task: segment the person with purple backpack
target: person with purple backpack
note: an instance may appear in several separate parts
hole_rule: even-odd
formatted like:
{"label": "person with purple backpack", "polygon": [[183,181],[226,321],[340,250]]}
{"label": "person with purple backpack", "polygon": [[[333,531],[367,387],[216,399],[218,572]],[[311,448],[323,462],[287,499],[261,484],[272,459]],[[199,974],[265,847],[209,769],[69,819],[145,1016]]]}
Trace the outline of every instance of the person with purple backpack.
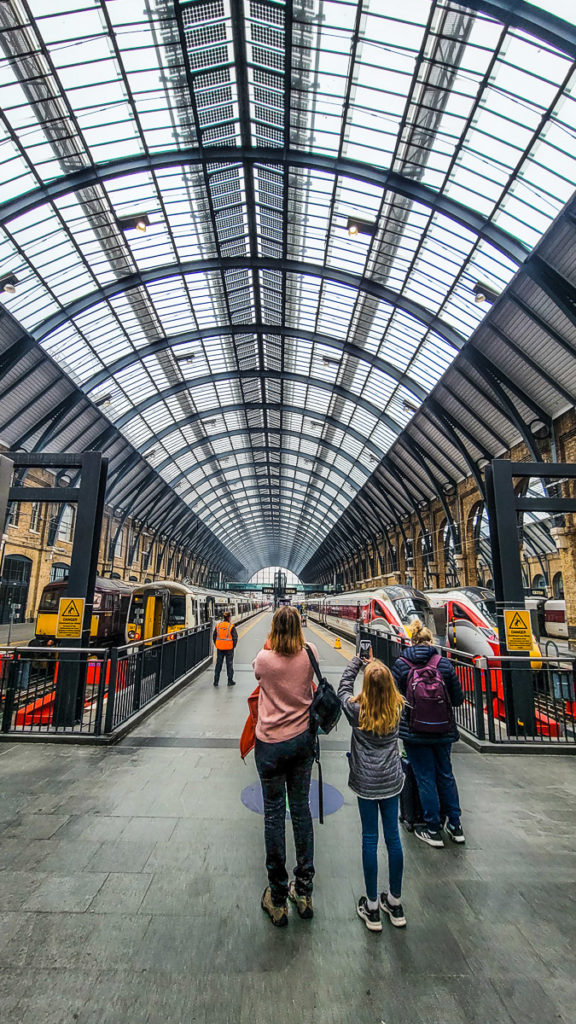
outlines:
{"label": "person with purple backpack", "polygon": [[406,701],[400,723],[399,736],[403,741],[406,754],[416,779],[424,816],[424,824],[414,826],[414,833],[422,841],[433,847],[444,847],[442,828],[454,843],[465,844],[465,837],[462,829],[458,790],[451,763],[451,746],[460,738],[452,709],[463,704],[464,695],[452,663],[437,653],[431,632],[418,620],[413,623],[411,635],[412,644],[393,665],[392,672],[396,686]]}

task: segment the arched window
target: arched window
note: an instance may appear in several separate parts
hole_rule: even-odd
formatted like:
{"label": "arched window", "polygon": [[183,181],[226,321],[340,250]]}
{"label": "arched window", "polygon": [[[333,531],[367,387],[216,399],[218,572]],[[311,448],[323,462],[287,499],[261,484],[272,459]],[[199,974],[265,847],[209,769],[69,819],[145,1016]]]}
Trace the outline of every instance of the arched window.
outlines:
{"label": "arched window", "polygon": [[51,566],[50,579],[51,583],[66,579],[69,575],[70,567],[67,563],[56,562]]}
{"label": "arched window", "polygon": [[556,600],[563,600],[565,596],[564,593],[564,589],[563,576],[561,572],[558,572],[554,575],[552,583],[553,591],[553,595]]}
{"label": "arched window", "polygon": [[25,556],[15,555],[8,555],[4,559],[2,574],[0,581],[0,623],[17,622],[24,622],[25,618],[32,564],[31,560]]}
{"label": "arched window", "polygon": [[67,505],[62,512],[58,529],[57,537],[58,541],[69,542],[72,540],[75,518],[75,510],[73,506]]}
{"label": "arched window", "polygon": [[547,586],[547,582],[546,579],[542,573],[537,573],[539,574],[535,574],[532,580],[532,588],[546,590]]}

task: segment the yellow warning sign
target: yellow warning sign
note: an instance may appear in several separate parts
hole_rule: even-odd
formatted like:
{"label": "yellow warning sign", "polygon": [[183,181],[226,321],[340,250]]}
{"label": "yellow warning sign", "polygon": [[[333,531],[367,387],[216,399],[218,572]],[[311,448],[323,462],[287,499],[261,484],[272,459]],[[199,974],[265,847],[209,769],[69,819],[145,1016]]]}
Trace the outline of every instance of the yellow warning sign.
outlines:
{"label": "yellow warning sign", "polygon": [[58,639],[80,639],[82,635],[82,623],[83,623],[85,599],[65,597],[60,599],[56,635]]}
{"label": "yellow warning sign", "polygon": [[506,645],[509,651],[530,652],[533,646],[533,641],[530,617],[530,612],[525,609],[504,609],[505,621]]}

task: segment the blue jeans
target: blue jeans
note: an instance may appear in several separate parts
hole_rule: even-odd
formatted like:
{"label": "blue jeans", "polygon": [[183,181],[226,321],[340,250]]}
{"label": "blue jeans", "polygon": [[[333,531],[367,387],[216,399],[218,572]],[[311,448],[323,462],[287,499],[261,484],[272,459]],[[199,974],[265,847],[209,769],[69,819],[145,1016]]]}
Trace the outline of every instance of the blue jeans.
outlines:
{"label": "blue jeans", "polygon": [[459,804],[459,795],[451,764],[451,742],[432,744],[404,742],[404,743],[407,756],[415,775],[423,810],[425,824],[433,831],[437,831],[442,827],[444,814],[448,814],[449,824],[456,825],[460,824],[461,810]]}
{"label": "blue jeans", "polygon": [[285,847],[286,797],[287,793],[294,836],[297,864],[294,870],[295,888],[300,895],[308,895],[312,893],[314,872],[314,833],[309,801],[310,782],[313,763],[314,735],[308,730],[289,740],[277,743],[265,743],[256,738],[255,749],[256,765],[261,782],[264,801],[266,864],[273,903],[278,906],[286,903],[288,888],[288,876],[285,865],[286,853]]}
{"label": "blue jeans", "polygon": [[389,883],[388,891],[395,897],[400,897],[403,871],[403,853],[398,824],[398,796],[377,800],[357,797],[362,826],[362,858],[367,898],[373,901],[378,898],[377,875],[378,871],[377,856],[379,824],[378,817],[380,812],[388,855]]}

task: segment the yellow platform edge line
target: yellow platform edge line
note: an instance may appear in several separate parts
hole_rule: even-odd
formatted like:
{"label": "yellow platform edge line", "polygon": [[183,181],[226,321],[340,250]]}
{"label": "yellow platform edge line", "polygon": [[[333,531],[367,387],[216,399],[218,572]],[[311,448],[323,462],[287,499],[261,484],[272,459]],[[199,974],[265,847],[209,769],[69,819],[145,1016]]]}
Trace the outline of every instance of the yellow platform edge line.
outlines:
{"label": "yellow platform edge line", "polygon": [[[355,652],[355,645],[350,641],[345,638],[340,637],[342,645],[347,644],[352,648],[352,651],[345,651],[343,646],[340,650],[332,646],[332,650],[334,650],[348,662]],[[329,639],[319,631],[319,629],[312,625],[308,624],[306,628],[310,630],[320,639],[327,644],[329,644]],[[324,631],[329,633],[329,637],[336,639],[336,635],[330,631]]]}

